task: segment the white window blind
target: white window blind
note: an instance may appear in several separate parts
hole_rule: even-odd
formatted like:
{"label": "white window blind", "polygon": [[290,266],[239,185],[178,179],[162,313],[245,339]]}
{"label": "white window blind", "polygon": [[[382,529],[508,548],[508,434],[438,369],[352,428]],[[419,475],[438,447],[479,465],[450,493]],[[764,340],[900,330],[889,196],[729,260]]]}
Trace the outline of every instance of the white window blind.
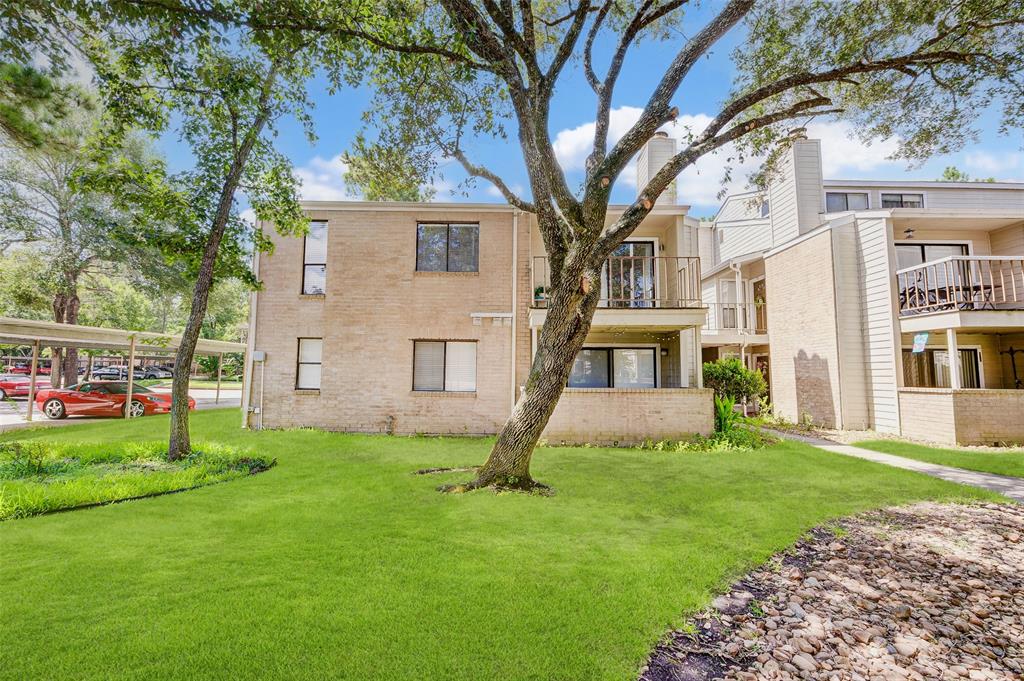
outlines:
{"label": "white window blind", "polygon": [[298,355],[296,389],[320,389],[321,385],[322,351],[322,339],[312,338],[300,338],[298,342]]}
{"label": "white window blind", "polygon": [[445,391],[471,392],[476,390],[476,342],[447,342],[445,358]]}
{"label": "white window blind", "polygon": [[435,391],[472,392],[476,390],[476,342],[414,341],[414,362],[413,391]]}

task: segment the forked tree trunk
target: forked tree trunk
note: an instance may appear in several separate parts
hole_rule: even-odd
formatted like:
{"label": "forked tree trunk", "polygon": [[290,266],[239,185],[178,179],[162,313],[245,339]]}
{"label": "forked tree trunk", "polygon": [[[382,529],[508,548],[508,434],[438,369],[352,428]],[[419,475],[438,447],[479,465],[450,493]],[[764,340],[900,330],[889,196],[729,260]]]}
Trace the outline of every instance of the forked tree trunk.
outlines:
{"label": "forked tree trunk", "polygon": [[533,452],[567,383],[574,361],[587,336],[600,295],[600,269],[587,268],[585,275],[578,274],[581,269],[570,265],[551,297],[545,321],[538,338],[538,346],[524,390],[499,434],[486,462],[478,471],[477,478],[468,484],[451,488],[471,489],[491,485],[527,490],[539,486],[532,478],[530,468]]}

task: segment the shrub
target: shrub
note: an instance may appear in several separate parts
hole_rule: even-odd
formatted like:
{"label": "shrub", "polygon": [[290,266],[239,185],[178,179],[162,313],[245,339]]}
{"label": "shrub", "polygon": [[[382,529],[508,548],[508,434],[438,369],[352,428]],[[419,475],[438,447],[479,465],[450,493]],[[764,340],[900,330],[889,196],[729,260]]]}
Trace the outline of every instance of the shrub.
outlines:
{"label": "shrub", "polygon": [[189,489],[260,472],[274,465],[275,460],[217,443],[194,443],[192,455],[173,463],[167,460],[166,442],[89,443],[20,442],[0,443],[0,521],[77,507],[89,506]]}
{"label": "shrub", "polygon": [[778,442],[777,438],[757,430],[736,427],[727,432],[716,432],[707,437],[698,435],[689,440],[675,442],[666,440],[655,442],[649,439],[637,447],[638,449],[665,452],[685,453],[690,452],[723,452],[746,451],[762,449]]}
{"label": "shrub", "polygon": [[703,364],[703,379],[705,387],[712,388],[718,397],[730,397],[739,402],[744,398],[753,401],[759,399],[767,393],[767,385],[763,376],[759,371],[747,369],[739,359],[733,358],[727,358]]}
{"label": "shrub", "polygon": [[735,400],[731,397],[721,397],[715,393],[714,397],[715,419],[715,432],[728,433],[734,429],[740,415],[735,410]]}

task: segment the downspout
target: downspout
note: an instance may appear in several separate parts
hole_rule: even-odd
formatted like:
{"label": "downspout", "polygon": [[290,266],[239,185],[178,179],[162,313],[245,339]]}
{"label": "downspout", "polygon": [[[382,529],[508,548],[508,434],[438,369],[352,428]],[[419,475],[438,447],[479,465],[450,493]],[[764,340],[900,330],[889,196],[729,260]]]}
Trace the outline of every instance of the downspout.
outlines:
{"label": "downspout", "polygon": [[511,301],[511,354],[510,381],[510,416],[514,409],[517,399],[516,370],[517,358],[516,354],[517,346],[517,321],[518,244],[519,215],[521,211],[518,207],[514,207],[513,212],[512,235],[512,280]]}
{"label": "downspout", "polygon": [[[242,429],[248,428],[254,370],[252,357],[255,343],[258,296],[258,291],[251,291],[249,298],[249,318],[244,367],[243,371],[242,414]],[[252,268],[254,277],[258,282],[259,276],[259,251],[254,248]],[[261,378],[261,392],[263,386]],[[261,226],[258,221],[257,227]]]}

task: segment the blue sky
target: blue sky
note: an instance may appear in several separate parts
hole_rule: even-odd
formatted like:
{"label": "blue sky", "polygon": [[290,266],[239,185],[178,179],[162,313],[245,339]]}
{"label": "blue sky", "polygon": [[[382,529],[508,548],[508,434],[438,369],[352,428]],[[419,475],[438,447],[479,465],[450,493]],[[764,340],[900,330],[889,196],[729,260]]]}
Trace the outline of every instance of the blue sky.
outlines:
{"label": "blue sky", "polygon": [[[810,136],[822,139],[825,178],[835,179],[937,179],[946,165],[954,165],[974,176],[1024,181],[1024,138],[1019,131],[1009,138],[997,135],[995,116],[986,115],[982,118],[980,139],[954,155],[933,158],[920,167],[908,169],[905,163],[885,160],[895,147],[895,140],[877,140],[868,147],[851,139],[846,124],[825,120],[814,121],[808,126]],[[292,161],[303,184],[303,198],[319,200],[359,198],[346,190],[339,154],[348,148],[361,123],[360,116],[371,95],[368,89],[347,89],[329,96],[325,79],[317,79],[311,86],[318,143],[310,146],[296,123],[286,120],[278,139],[280,148]],[[594,96],[577,66],[571,65],[558,90],[551,117],[551,131],[558,155],[574,187],[582,180],[582,166],[592,134]],[[730,54],[740,35],[737,31],[694,69],[674,100],[681,112],[680,121],[667,132],[681,136],[684,125],[699,127],[706,116],[713,115],[727,94],[734,74]],[[646,101],[655,82],[680,42],[644,43],[631,52],[617,86],[612,123],[612,136],[627,129]],[[686,170],[679,180],[679,201],[692,206],[691,214],[710,215],[718,209],[725,155],[703,159],[696,167]],[[465,145],[471,158],[496,170],[513,188],[527,185],[516,140],[475,139]],[[435,186],[437,201],[502,201],[491,184],[481,181],[466,194],[451,192],[466,176],[455,163],[444,166]],[[631,168],[617,183],[612,200],[625,203],[635,195],[635,179]],[[189,162],[187,151],[170,136],[161,143],[173,165],[181,166]],[[743,189],[750,166],[735,168],[729,189]],[[682,25],[679,41],[706,17],[698,12]],[[596,61],[601,64],[611,45],[599,45]]]}

